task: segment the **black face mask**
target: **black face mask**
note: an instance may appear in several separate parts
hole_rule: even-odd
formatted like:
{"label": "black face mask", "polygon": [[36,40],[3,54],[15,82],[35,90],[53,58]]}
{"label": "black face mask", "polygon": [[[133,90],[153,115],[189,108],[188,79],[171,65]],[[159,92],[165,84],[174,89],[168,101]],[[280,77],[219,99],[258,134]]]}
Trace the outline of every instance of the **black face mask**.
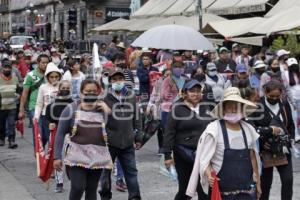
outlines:
{"label": "black face mask", "polygon": [[255,69],[256,73],[260,75],[262,75],[265,71],[265,69]]}
{"label": "black face mask", "polygon": [[268,103],[271,103],[269,104],[274,105],[280,102],[280,99],[275,99],[267,98]]}
{"label": "black face mask", "polygon": [[66,97],[70,95],[70,90],[60,90],[58,95],[64,97]]}
{"label": "black face mask", "polygon": [[89,94],[84,94],[83,102],[84,101],[86,103],[93,103],[97,101],[98,99],[98,95],[93,93],[87,93]]}
{"label": "black face mask", "polygon": [[127,65],[124,63],[120,63],[115,66],[122,69],[127,69]]}
{"label": "black face mask", "polygon": [[10,77],[12,72],[10,71],[3,71],[3,75],[7,77]]}
{"label": "black face mask", "polygon": [[279,72],[280,71],[280,67],[275,67],[277,68],[271,68],[271,70],[275,73]]}
{"label": "black face mask", "polygon": [[262,56],[261,58],[263,61],[266,60],[266,56]]}
{"label": "black face mask", "polygon": [[297,65],[292,65],[289,67],[291,72],[299,72],[299,66]]}

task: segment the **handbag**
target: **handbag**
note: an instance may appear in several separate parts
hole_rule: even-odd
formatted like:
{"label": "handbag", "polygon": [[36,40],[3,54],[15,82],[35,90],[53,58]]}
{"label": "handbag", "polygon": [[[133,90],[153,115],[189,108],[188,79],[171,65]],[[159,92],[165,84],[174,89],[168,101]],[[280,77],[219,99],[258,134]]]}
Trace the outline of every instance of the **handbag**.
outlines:
{"label": "handbag", "polygon": [[144,145],[156,132],[160,126],[161,122],[159,120],[155,119],[154,118],[152,115],[148,115],[145,120],[143,133],[142,140],[142,145]]}
{"label": "handbag", "polygon": [[266,151],[262,151],[261,154],[262,161],[263,163],[263,167],[266,168],[277,166],[287,165],[288,163],[287,157],[286,154],[282,153],[283,154],[273,154],[270,152]]}
{"label": "handbag", "polygon": [[193,163],[194,163],[196,155],[196,149],[194,149],[187,147],[183,145],[177,145],[177,150],[176,152],[184,159],[188,162]]}

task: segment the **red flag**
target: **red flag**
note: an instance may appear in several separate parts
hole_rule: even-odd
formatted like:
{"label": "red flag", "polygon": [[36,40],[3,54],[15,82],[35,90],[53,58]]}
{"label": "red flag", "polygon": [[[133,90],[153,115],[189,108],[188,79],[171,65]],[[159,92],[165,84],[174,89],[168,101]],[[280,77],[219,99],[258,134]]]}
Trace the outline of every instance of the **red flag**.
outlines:
{"label": "red flag", "polygon": [[44,182],[47,182],[50,178],[53,170],[54,150],[54,143],[56,132],[56,130],[51,130],[50,133],[50,138],[48,146],[47,154],[46,154],[42,144],[41,136],[39,130],[38,122],[36,121],[34,122],[35,142],[35,149],[37,165],[37,174],[40,179]]}
{"label": "red flag", "polygon": [[222,200],[221,195],[219,188],[219,185],[217,180],[218,180],[215,172],[213,171],[211,172],[213,177],[215,180],[212,190],[211,196],[211,200]]}
{"label": "red flag", "polygon": [[24,121],[22,120],[18,120],[16,123],[16,127],[17,131],[21,134],[22,137],[24,137]]}

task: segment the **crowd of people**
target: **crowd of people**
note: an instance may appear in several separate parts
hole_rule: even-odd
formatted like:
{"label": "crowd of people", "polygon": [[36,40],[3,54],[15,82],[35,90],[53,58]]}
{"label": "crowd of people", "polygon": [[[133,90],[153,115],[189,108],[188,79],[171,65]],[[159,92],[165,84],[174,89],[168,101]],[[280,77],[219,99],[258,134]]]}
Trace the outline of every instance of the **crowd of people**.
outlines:
{"label": "crowd of people", "polygon": [[49,143],[50,131],[56,130],[54,150],[54,163],[56,186],[55,192],[63,192],[64,167],[71,184],[69,200],[80,200],[84,193],[87,200],[97,200],[97,189],[102,200],[112,199],[112,187],[111,172],[116,171],[116,188],[123,192],[128,191],[128,200],[142,200],[138,179],[135,152],[145,144],[145,128],[149,122],[158,122],[155,130],[158,140],[157,154],[165,157],[165,165],[168,169],[174,164],[178,177],[178,190],[174,200],[187,200],[198,194],[198,200],[210,199],[213,185],[219,184],[222,200],[247,200],[253,199],[268,200],[273,179],[273,167],[277,168],[280,175],[282,200],[292,200],[293,192],[292,154],[290,149],[300,138],[298,127],[300,120],[300,73],[298,60],[290,56],[290,52],[283,49],[273,51],[264,47],[255,55],[250,56],[251,47],[235,43],[229,48],[223,46],[214,51],[196,50],[198,51],[138,48],[131,46],[127,47],[115,37],[110,44],[100,43],[99,53],[101,64],[101,70],[97,70],[93,64],[93,56],[87,53],[80,55],[69,54],[65,48],[55,43],[38,48],[27,43],[23,49],[12,52],[0,46],[1,71],[0,82],[0,146],[4,146],[7,138],[9,148],[14,149],[18,147],[15,130],[16,121],[24,119],[27,115],[32,127],[33,144],[35,144],[35,132],[33,124],[38,123],[43,148]]}

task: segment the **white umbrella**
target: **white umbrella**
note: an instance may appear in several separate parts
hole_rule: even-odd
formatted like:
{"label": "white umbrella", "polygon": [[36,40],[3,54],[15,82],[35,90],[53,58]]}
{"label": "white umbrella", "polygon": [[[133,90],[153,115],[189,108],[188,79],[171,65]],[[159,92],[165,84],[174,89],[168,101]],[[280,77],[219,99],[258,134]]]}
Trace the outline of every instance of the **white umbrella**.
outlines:
{"label": "white umbrella", "polygon": [[200,33],[191,28],[185,26],[175,25],[164,25],[162,26],[154,27],[145,32],[136,39],[132,44],[132,46],[141,47],[146,47],[159,49],[182,50],[200,50],[198,49],[207,50],[215,50],[211,42]]}

